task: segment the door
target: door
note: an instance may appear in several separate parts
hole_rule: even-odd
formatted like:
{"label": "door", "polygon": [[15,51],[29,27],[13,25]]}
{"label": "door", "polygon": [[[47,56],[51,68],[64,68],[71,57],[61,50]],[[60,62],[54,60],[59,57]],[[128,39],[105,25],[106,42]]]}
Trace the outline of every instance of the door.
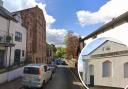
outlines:
{"label": "door", "polygon": [[15,50],[14,61],[15,64],[20,64],[20,62],[21,50],[20,49],[17,49]]}
{"label": "door", "polygon": [[90,65],[89,67],[90,79],[90,86],[93,87],[94,85],[94,65]]}
{"label": "door", "polygon": [[5,51],[4,50],[0,50],[0,67],[3,67],[4,65],[4,53]]}

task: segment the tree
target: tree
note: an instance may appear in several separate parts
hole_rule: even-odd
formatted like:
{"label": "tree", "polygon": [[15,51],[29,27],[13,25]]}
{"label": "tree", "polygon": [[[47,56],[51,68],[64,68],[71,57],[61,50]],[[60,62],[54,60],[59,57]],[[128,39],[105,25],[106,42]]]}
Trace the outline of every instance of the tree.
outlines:
{"label": "tree", "polygon": [[67,59],[73,59],[71,58],[77,59],[78,54],[79,42],[79,36],[76,35],[71,31],[70,30],[65,38],[66,47],[66,51]]}
{"label": "tree", "polygon": [[55,59],[56,52],[57,50],[55,46],[56,45],[50,44],[47,43],[46,48],[47,46],[47,62],[51,61]]}
{"label": "tree", "polygon": [[56,57],[58,58],[65,57],[66,51],[66,49],[61,47],[59,47],[57,48]]}

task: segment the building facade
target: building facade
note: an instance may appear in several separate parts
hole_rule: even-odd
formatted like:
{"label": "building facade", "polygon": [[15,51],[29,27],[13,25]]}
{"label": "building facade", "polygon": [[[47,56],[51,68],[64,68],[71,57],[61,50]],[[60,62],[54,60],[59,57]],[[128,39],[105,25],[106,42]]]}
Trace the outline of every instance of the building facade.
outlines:
{"label": "building facade", "polygon": [[23,10],[16,12],[12,13],[15,14],[17,13],[20,14],[23,20],[23,22],[27,28],[27,53],[26,51],[27,55],[27,60],[32,61],[34,63],[41,63],[46,62],[46,23],[42,9],[41,9],[37,6],[35,7]]}
{"label": "building facade", "polygon": [[55,54],[57,50],[57,49],[54,44],[48,44],[47,42],[47,47],[46,52],[47,50],[46,54],[47,56],[47,60],[46,60],[48,64],[52,63],[52,62],[55,58]]}
{"label": "building facade", "polygon": [[103,41],[99,41],[97,46],[95,45],[93,49],[93,46],[89,46],[91,47],[89,51],[86,55],[83,55],[83,59],[85,63],[84,64],[84,75],[83,77],[85,84],[93,86],[93,85],[102,86],[114,87],[125,88],[126,84],[127,86],[128,78],[128,58],[128,47],[125,45],[119,42],[108,39],[107,39]]}
{"label": "building facade", "polygon": [[[26,57],[26,34],[27,30],[26,29],[22,24],[21,22],[20,22],[12,16],[10,12],[6,10],[3,6],[0,6],[0,67],[5,67],[10,66],[14,64],[19,64],[24,61],[25,61]],[[22,55],[23,54],[25,55]]]}

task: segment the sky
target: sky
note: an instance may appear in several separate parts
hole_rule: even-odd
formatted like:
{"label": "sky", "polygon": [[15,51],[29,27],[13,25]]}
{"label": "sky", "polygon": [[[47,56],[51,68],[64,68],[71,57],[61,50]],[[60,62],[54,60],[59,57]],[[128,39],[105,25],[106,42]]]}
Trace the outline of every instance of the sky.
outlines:
{"label": "sky", "polygon": [[[46,28],[47,36],[47,42],[51,44],[54,44],[58,46],[62,46],[63,44],[64,38],[66,34],[69,30],[71,30],[75,33],[79,34],[80,36],[84,37],[91,33],[104,24],[108,22],[127,11],[128,11],[128,0],[3,0],[4,2],[4,7],[10,11],[11,12],[12,12],[28,8],[33,7],[36,5],[37,5],[43,10],[47,24],[47,30]],[[116,28],[114,28],[114,30],[109,31],[106,33],[99,35],[100,36],[98,37],[109,36],[116,38],[120,40],[124,40],[124,36],[126,37],[128,32],[124,29],[128,28],[128,24],[124,24]],[[118,37],[121,36],[122,36],[122,38]],[[118,32],[117,30],[118,28]],[[114,36],[113,34],[114,32]],[[122,34],[120,34],[121,32]],[[123,36],[121,35],[123,34]],[[124,35],[125,33],[126,35]]]}

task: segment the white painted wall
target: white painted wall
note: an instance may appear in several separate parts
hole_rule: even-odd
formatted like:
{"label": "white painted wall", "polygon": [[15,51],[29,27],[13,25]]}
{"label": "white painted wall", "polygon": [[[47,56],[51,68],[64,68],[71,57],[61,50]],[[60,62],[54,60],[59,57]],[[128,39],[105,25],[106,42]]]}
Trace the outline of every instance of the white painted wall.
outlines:
{"label": "white painted wall", "polygon": [[[117,87],[124,88],[128,83],[128,78],[124,78],[124,63],[128,62],[128,55],[124,55],[126,56],[111,57],[102,58],[88,59],[88,65],[94,65],[94,85],[103,86]],[[118,44],[109,42],[105,44],[99,48],[93,53],[91,54],[95,55],[93,54],[108,53],[104,51],[103,53],[102,47],[109,46],[112,48],[111,50],[113,53],[115,49],[115,51],[128,50],[128,49],[125,45],[125,47],[120,45],[121,44]],[[102,65],[104,61],[107,61],[108,60],[112,62],[112,76],[110,77],[102,77]],[[109,51],[110,53],[110,50]]]}
{"label": "white painted wall", "polygon": [[7,25],[8,21],[4,18],[0,16],[0,30],[3,31],[7,31]]}
{"label": "white painted wall", "polygon": [[[115,57],[109,58],[97,59],[93,59],[89,61],[89,64],[93,64],[94,66],[94,84],[96,85],[105,86],[116,87],[120,87],[124,88],[127,84],[128,82],[128,78],[124,78],[124,63],[127,62],[128,62],[128,56],[123,56],[121,57]],[[112,62],[112,77],[102,77],[102,63],[107,60],[108,60]]]}
{"label": "white painted wall", "polygon": [[[26,54],[26,41],[27,37],[27,32],[26,28],[21,25],[21,23],[13,21],[10,21],[10,24],[9,33],[13,34],[13,41],[15,45],[15,47],[12,47],[11,52],[11,64],[13,64],[14,60],[14,53],[15,49],[21,49],[21,53],[22,55],[22,50],[24,50],[25,52],[24,54]],[[8,28],[9,20],[6,19],[0,16],[0,31],[2,31],[6,33],[7,31],[8,33]],[[22,42],[19,42],[15,41],[15,32],[17,31],[22,33]],[[5,58],[4,63],[6,66],[10,63],[9,62],[10,48],[8,48],[6,49],[7,53],[7,61],[6,58],[6,52],[5,54]],[[20,61],[23,61],[26,57],[26,55],[23,57],[22,56],[21,54],[21,59],[24,59]]]}
{"label": "white painted wall", "polygon": [[[16,22],[18,23],[11,21],[10,24],[10,33],[13,34],[13,41],[15,45],[15,46],[11,48],[11,64],[15,63],[14,62],[14,59],[15,49],[20,49],[21,51],[21,58],[20,56],[21,61],[24,61],[25,57],[26,58],[26,41],[27,37],[26,39],[27,35],[27,31],[26,28],[21,25],[21,23]],[[22,33],[22,42],[15,41],[15,32],[19,32]],[[9,63],[9,58],[10,52],[10,48],[8,48],[8,65]],[[25,51],[24,55],[25,54],[24,58],[23,56],[22,58],[22,50],[24,50]]]}
{"label": "white painted wall", "polygon": [[[15,45],[16,46],[12,48],[12,50],[11,54],[12,52],[11,56],[12,54],[11,59],[12,60],[11,63],[15,62],[14,61],[14,55],[15,49],[20,49],[21,51],[21,61],[24,61],[25,57],[26,59],[26,55],[23,57],[22,56],[22,50],[24,50],[25,52],[24,54],[26,54],[26,45],[26,41],[27,37],[26,39],[27,35],[26,36],[27,32],[26,28],[21,25],[21,23],[15,23],[11,21],[10,32],[10,33],[14,34],[13,39]],[[22,42],[15,41],[15,32],[19,32],[22,33]]]}
{"label": "white painted wall", "polygon": [[0,75],[0,84],[5,82],[10,81],[22,76],[23,75],[22,71],[23,73],[23,67],[16,69],[12,71],[1,74]]}

